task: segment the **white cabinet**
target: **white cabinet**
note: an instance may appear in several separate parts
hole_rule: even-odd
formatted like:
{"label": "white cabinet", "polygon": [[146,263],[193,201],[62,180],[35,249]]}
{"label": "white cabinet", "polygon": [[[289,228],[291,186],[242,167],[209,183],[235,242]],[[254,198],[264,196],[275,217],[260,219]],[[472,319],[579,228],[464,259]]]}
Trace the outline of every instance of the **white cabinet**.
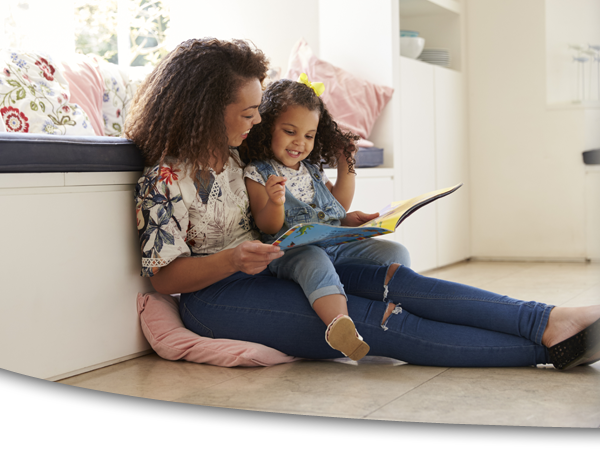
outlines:
{"label": "white cabinet", "polygon": [[469,159],[467,141],[467,122],[464,77],[462,73],[434,66],[435,118],[436,166],[436,188],[445,188],[463,182],[463,187],[450,196],[436,203],[437,225],[437,266],[439,267],[457,262],[470,257],[470,198]]}
{"label": "white cabinet", "polygon": [[[399,162],[397,166],[401,190],[401,199],[407,199],[436,189],[436,153],[435,124],[434,73],[431,65],[402,57],[402,65],[400,90],[401,108],[401,150],[395,156]],[[400,240],[410,250],[412,266],[415,270],[427,270],[437,267],[437,234],[436,205],[442,201],[423,207],[400,226]]]}
{"label": "white cabinet", "polygon": [[4,240],[1,249],[3,258],[11,258],[0,265],[3,286],[0,290],[0,368],[38,378],[57,380],[148,353],[150,348],[141,330],[136,307],[136,294],[153,291],[149,279],[140,277],[140,256],[134,214],[133,190],[140,172],[88,173],[4,174],[0,175],[0,212],[10,215],[11,222],[1,224],[0,234]]}
{"label": "white cabinet", "polygon": [[414,270],[426,270],[450,264],[469,257],[469,233],[470,227],[468,177],[468,157],[466,139],[466,119],[463,80],[462,74],[456,71],[434,66],[407,58],[401,58],[401,149],[399,166],[403,199],[439,188],[449,187],[461,182],[466,185],[454,194],[416,212],[401,228],[401,240],[411,252]]}

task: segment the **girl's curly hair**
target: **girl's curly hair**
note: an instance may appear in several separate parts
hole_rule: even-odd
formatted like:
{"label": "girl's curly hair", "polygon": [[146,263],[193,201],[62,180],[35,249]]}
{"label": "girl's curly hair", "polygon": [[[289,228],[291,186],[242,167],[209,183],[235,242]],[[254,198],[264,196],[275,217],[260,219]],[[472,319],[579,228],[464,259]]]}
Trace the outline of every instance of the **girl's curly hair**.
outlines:
{"label": "girl's curly hair", "polygon": [[240,88],[251,79],[257,79],[263,84],[268,68],[268,61],[265,55],[249,42],[242,40],[222,41],[214,38],[188,39],[167,55],[139,87],[126,120],[125,136],[133,141],[141,150],[147,166],[158,164],[163,165],[166,157],[173,158],[184,166],[189,166],[192,176],[197,176],[200,169],[207,170],[210,159],[226,161],[229,156],[228,141],[224,116],[226,106],[235,102]]}
{"label": "girl's curly hair", "polygon": [[342,132],[327,110],[323,101],[313,90],[305,84],[283,79],[270,84],[264,92],[259,110],[262,119],[261,123],[253,126],[248,136],[240,148],[240,156],[247,163],[253,160],[267,160],[275,157],[271,149],[272,135],[275,122],[279,116],[291,106],[302,106],[311,111],[319,111],[319,121],[313,149],[306,159],[311,163],[317,165],[322,172],[324,163],[334,167],[337,163],[336,151],[342,150],[348,164],[349,172],[355,173],[354,168],[355,160],[352,155],[356,148],[355,142],[359,137],[350,132]]}

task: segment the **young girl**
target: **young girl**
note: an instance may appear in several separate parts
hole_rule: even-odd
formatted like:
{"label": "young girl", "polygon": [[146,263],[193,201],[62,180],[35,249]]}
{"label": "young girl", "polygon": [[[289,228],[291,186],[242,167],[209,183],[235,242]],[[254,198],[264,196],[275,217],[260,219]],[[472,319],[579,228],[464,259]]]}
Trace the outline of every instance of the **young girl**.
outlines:
{"label": "young girl", "polygon": [[[242,159],[251,163],[245,168],[244,175],[249,197],[251,211],[265,243],[271,243],[292,226],[304,222],[325,223],[340,226],[353,199],[355,185],[354,158],[358,136],[340,131],[319,97],[323,84],[311,84],[303,73],[299,81],[281,80],[273,83],[265,90],[259,110],[263,122],[253,127],[242,149]],[[300,284],[314,310],[327,326],[325,337],[330,346],[354,360],[364,357],[369,352],[369,346],[358,333],[348,313],[345,292],[333,265],[357,261],[371,265],[389,265],[400,262],[409,265],[408,252],[403,246],[394,242],[367,239],[361,241],[324,248],[309,245],[289,250],[284,256],[271,262],[269,266],[270,271],[279,278],[290,279]],[[337,182],[333,185],[321,170],[324,163],[337,166]]]}

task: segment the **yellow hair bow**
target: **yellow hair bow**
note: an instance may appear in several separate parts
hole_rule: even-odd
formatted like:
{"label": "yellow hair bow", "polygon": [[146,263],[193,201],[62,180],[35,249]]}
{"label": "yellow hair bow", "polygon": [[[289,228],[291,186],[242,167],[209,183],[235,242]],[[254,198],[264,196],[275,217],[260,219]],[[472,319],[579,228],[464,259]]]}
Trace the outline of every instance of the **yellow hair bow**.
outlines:
{"label": "yellow hair bow", "polygon": [[323,83],[319,82],[309,82],[308,77],[305,73],[301,73],[297,81],[298,82],[303,84],[309,87],[314,91],[317,96],[319,96],[323,93],[325,89],[325,85]]}

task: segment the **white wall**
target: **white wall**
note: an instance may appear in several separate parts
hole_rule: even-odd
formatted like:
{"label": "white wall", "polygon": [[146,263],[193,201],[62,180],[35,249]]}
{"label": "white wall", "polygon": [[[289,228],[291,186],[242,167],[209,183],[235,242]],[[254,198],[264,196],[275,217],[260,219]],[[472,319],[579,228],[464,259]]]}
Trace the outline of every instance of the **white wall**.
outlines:
{"label": "white wall", "polygon": [[[472,214],[472,253],[477,257],[534,259],[538,258],[583,260],[586,255],[584,166],[580,153],[588,147],[600,147],[600,128],[592,126],[600,123],[600,110],[566,109],[552,109],[547,107],[546,27],[545,0],[468,0],[468,91],[470,126]],[[558,18],[551,24],[554,29],[560,28],[563,19]],[[579,14],[591,14],[584,10]]]}
{"label": "white wall", "polygon": [[304,0],[300,2],[288,0],[184,0],[186,1],[171,1],[171,29],[169,49],[189,38],[199,38],[209,36],[221,39],[249,39],[270,58],[272,66],[280,67],[285,74],[290,53],[294,45],[303,36],[315,52],[319,54],[319,23],[318,0]]}
{"label": "white wall", "polygon": [[[600,45],[600,0],[546,0],[546,44],[547,66],[547,96],[549,104],[569,102],[576,98],[577,86],[577,64],[572,60],[576,52],[569,48],[569,44],[575,44],[587,48],[589,44]],[[587,99],[598,100],[598,63],[585,63],[585,80]],[[590,87],[590,79],[596,82]]]}

